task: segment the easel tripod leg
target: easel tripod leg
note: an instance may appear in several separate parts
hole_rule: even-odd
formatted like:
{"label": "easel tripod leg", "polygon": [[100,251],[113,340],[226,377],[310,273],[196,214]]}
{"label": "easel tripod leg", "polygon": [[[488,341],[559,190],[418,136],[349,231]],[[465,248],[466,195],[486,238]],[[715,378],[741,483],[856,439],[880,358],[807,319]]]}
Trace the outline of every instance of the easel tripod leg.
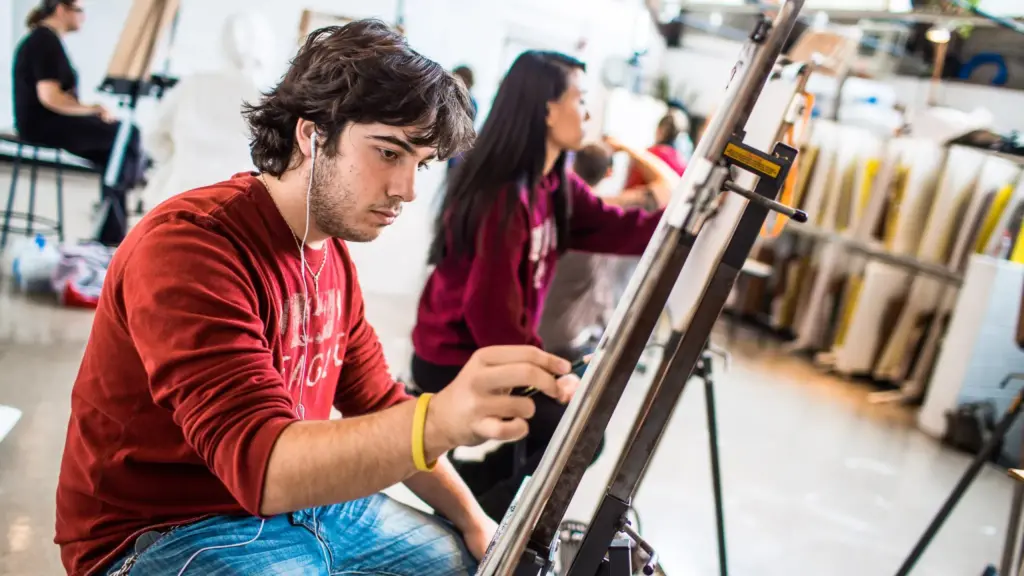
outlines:
{"label": "easel tripod leg", "polygon": [[727,576],[727,558],[724,519],[724,512],[717,435],[717,424],[714,395],[711,359],[709,353],[705,352],[701,361],[703,365],[702,367],[709,438],[709,447],[716,517],[717,543],[718,549],[719,571],[721,576]]}
{"label": "easel tripod leg", "polygon": [[[1004,545],[999,574],[1003,576],[1009,576],[1013,573],[1016,558],[1024,559],[1024,542],[1017,541],[1021,534],[1021,514],[1024,509],[1024,483],[1015,483]],[[1018,462],[1018,466],[1024,466],[1024,442],[1022,442]]]}
{"label": "easel tripod leg", "polygon": [[1012,401],[1010,407],[999,422],[989,440],[974,459],[942,506],[896,574],[900,576],[907,576],[911,571],[963,495],[977,476],[985,464],[1000,445],[1002,440],[1018,415],[1024,389],[1022,389]]}

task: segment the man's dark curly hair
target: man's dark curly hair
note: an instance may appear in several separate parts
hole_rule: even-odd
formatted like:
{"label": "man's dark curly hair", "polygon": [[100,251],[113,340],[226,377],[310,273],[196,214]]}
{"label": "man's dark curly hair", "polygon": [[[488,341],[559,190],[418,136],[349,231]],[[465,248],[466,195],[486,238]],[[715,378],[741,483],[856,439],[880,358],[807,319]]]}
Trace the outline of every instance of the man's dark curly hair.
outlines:
{"label": "man's dark curly hair", "polygon": [[292,166],[296,124],[300,118],[313,122],[319,128],[321,149],[329,156],[336,155],[338,136],[348,123],[374,123],[413,128],[410,141],[414,145],[436,147],[439,159],[446,159],[469,147],[474,135],[468,93],[460,82],[437,63],[412,50],[404,38],[379,20],[369,19],[318,29],[309,35],[281,81],[256,104],[244,104],[243,114],[249,126],[252,160],[259,170],[278,177]]}

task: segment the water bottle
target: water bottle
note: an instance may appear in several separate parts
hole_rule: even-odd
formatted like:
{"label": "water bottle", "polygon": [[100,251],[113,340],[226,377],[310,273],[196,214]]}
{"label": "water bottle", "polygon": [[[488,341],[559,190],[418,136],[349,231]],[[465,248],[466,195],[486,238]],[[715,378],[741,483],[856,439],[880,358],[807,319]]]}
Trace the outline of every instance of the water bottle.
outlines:
{"label": "water bottle", "polygon": [[23,292],[52,292],[51,278],[60,260],[60,252],[55,245],[47,241],[43,235],[37,235],[32,239],[27,239],[14,246],[12,268],[14,281]]}

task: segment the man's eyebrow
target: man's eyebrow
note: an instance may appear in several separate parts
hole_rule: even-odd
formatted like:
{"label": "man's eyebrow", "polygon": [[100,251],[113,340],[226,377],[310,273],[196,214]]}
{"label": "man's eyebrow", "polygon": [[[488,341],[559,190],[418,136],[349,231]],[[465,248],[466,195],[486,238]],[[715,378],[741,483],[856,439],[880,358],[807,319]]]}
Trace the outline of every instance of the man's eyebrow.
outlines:
{"label": "man's eyebrow", "polygon": [[389,143],[398,146],[410,154],[414,152],[414,150],[411,144],[403,139],[388,135],[370,135],[369,138]]}

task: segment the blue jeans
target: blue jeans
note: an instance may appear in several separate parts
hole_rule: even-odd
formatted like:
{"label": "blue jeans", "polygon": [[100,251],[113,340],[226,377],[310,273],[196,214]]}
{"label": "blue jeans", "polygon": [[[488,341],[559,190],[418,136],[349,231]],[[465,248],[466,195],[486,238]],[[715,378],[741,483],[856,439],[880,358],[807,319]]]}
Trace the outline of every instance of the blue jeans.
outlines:
{"label": "blue jeans", "polygon": [[202,575],[206,576],[249,575],[364,575],[373,574],[403,576],[457,575],[473,574],[477,564],[468,552],[459,533],[442,519],[421,512],[381,494],[359,500],[280,515],[263,520],[252,516],[232,517],[220,516],[172,529],[159,535],[151,533],[139,539],[140,543],[108,570],[107,575]]}

